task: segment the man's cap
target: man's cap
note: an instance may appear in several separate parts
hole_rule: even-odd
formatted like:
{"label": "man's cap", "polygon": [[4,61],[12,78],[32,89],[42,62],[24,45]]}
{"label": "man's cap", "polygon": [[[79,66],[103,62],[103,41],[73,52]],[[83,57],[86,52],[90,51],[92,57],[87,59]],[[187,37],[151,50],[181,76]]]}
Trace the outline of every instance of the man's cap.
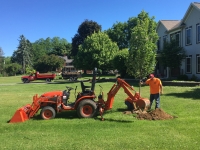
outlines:
{"label": "man's cap", "polygon": [[150,78],[154,78],[154,74],[150,74],[149,77]]}

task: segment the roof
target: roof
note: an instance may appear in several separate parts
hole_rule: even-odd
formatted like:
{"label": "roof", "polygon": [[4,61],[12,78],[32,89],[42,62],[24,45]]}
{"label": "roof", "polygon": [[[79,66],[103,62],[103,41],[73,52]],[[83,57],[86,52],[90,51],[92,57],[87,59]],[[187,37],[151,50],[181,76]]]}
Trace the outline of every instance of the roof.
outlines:
{"label": "roof", "polygon": [[70,63],[74,60],[72,59],[68,59],[68,57],[66,56],[59,56],[64,59],[66,63]]}
{"label": "roof", "polygon": [[200,11],[200,2],[194,2],[192,3],[191,3],[186,12],[182,20],[160,20],[157,27],[158,27],[160,23],[164,25],[163,26],[167,29],[165,30],[169,31],[180,28],[184,23],[184,22],[186,19],[189,13],[192,9],[193,8],[195,8]]}
{"label": "roof", "polygon": [[199,10],[200,8],[200,3],[198,2],[194,2],[193,5],[197,7]]}
{"label": "roof", "polygon": [[170,30],[174,28],[175,27],[179,26],[180,22],[180,20],[160,20],[161,23],[165,26],[166,30]]}

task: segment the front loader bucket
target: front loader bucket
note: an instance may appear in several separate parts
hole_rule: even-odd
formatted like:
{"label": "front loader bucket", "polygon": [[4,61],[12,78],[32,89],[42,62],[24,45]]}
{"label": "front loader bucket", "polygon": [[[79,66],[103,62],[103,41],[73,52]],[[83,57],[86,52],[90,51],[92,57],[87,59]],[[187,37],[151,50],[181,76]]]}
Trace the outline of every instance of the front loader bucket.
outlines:
{"label": "front loader bucket", "polygon": [[18,123],[23,122],[29,119],[28,113],[29,113],[31,106],[32,105],[28,104],[27,105],[22,107],[17,110],[9,122],[10,123]]}

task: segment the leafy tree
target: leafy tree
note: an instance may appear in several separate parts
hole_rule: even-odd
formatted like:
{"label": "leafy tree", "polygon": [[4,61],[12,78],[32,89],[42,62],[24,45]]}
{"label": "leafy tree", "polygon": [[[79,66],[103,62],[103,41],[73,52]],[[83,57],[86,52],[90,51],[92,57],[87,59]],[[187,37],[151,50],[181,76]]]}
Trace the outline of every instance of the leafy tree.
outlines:
{"label": "leafy tree", "polygon": [[116,42],[120,50],[124,48],[128,48],[128,41],[130,41],[126,38],[128,37],[127,31],[128,25],[126,22],[124,23],[119,22],[115,24],[111,27],[113,28],[110,28],[106,31],[105,31],[109,36],[110,40],[111,38],[113,42]]}
{"label": "leafy tree", "polygon": [[64,62],[65,63],[64,59],[62,59],[62,58],[52,54],[53,55],[45,55],[40,58],[34,66],[35,69],[40,72],[43,72],[56,71],[56,69],[63,67]]}
{"label": "leafy tree", "polygon": [[2,48],[0,46],[0,74],[3,74],[4,64],[4,60],[5,62],[4,57],[4,53]]}
{"label": "leafy tree", "polygon": [[109,29],[105,31],[109,36],[112,41],[116,42],[120,50],[124,49],[125,48],[129,48],[129,43],[131,36],[132,29],[136,26],[137,22],[137,18],[136,17],[132,17],[130,18],[129,18],[127,22],[121,23],[123,22],[118,22],[113,25],[111,29],[110,27]]}
{"label": "leafy tree", "polygon": [[85,20],[79,27],[78,29],[78,33],[76,34],[75,35],[72,39],[72,47],[71,54],[72,58],[74,55],[75,57],[79,49],[79,45],[81,45],[84,41],[84,39],[96,32],[102,31],[101,30],[101,26],[94,21]]}
{"label": "leafy tree", "polygon": [[22,70],[24,74],[25,72],[26,66],[32,66],[32,45],[29,40],[28,40],[23,36],[25,35],[21,35],[20,37],[18,49],[15,51],[14,52],[11,58],[11,61],[14,63],[18,63],[22,65]]}
{"label": "leafy tree", "polygon": [[51,55],[49,54],[54,54],[60,56],[69,55],[69,54],[71,50],[71,44],[67,42],[67,40],[63,38],[61,40],[59,37],[55,37],[51,40],[52,46],[52,51],[47,54]]}
{"label": "leafy tree", "polygon": [[12,64],[7,64],[5,65],[5,69],[6,73],[10,76],[17,75],[15,74],[20,73],[21,67],[21,65],[17,63],[10,63]]}
{"label": "leafy tree", "polygon": [[121,75],[121,77],[125,77],[127,68],[125,64],[127,60],[129,53],[128,49],[122,49],[122,50],[117,52],[114,57],[113,60],[113,67],[118,70]]}
{"label": "leafy tree", "polygon": [[98,69],[105,70],[111,68],[111,62],[113,58],[115,53],[119,50],[117,44],[111,41],[106,33],[103,33],[99,31],[98,33],[95,33],[85,39],[83,44],[79,46],[79,50],[77,54],[74,59],[74,63],[75,67],[80,69],[87,70],[91,70],[95,67],[100,68]]}
{"label": "leafy tree", "polygon": [[48,52],[48,50],[50,46],[49,47],[50,43],[50,40],[49,43],[47,41],[48,37],[45,41],[43,38],[39,38],[41,39],[37,40],[33,43],[32,44],[33,49],[34,63],[41,57],[47,54]]}
{"label": "leafy tree", "polygon": [[156,29],[156,22],[154,21],[154,17],[150,18],[147,12],[142,11],[138,16],[137,20],[137,24],[133,29],[133,31],[131,35],[130,45],[129,56],[126,64],[128,69],[127,68],[128,75],[132,75],[136,78],[140,78],[140,79],[153,72],[155,68],[156,62],[156,43],[158,39],[158,36],[155,29]]}
{"label": "leafy tree", "polygon": [[186,53],[184,49],[182,48],[184,47],[180,47],[178,43],[177,44],[176,40],[171,40],[171,42],[167,42],[165,43],[162,51],[161,52],[161,62],[164,66],[172,68],[176,68],[180,67],[182,60],[186,57]]}
{"label": "leafy tree", "polygon": [[34,42],[33,45],[34,60],[36,61],[41,57],[45,55],[49,55],[54,54],[59,56],[68,55],[70,54],[71,48],[71,43],[68,43],[66,39],[62,38],[61,40],[59,37],[53,37],[52,39],[48,37],[48,38],[44,39],[46,40],[42,39],[42,38]]}

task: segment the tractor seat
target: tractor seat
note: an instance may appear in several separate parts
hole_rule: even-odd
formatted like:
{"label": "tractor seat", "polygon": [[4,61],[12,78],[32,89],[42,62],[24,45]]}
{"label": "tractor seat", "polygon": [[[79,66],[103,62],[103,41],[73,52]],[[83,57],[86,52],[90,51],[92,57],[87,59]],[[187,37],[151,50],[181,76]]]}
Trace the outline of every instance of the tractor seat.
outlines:
{"label": "tractor seat", "polygon": [[87,88],[91,88],[91,86],[85,86],[82,80],[81,82],[81,86],[83,94],[84,93],[88,93],[92,90],[90,89]]}

